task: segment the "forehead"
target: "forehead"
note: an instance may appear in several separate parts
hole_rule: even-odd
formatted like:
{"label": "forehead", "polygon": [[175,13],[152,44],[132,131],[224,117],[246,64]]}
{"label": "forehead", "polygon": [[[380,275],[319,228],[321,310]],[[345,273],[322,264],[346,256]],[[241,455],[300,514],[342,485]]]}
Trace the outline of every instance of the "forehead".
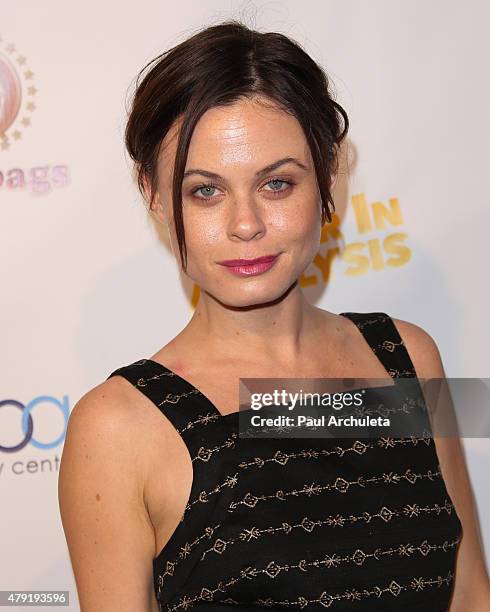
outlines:
{"label": "forehead", "polygon": [[[187,167],[205,167],[211,170],[242,169],[250,171],[287,155],[300,158],[307,164],[310,160],[309,148],[301,126],[296,118],[281,109],[271,101],[267,100],[265,106],[262,99],[257,100],[243,99],[229,106],[213,107],[205,112],[197,124],[191,139],[187,159]],[[161,155],[164,169],[173,166],[181,120],[177,120],[163,142]]]}

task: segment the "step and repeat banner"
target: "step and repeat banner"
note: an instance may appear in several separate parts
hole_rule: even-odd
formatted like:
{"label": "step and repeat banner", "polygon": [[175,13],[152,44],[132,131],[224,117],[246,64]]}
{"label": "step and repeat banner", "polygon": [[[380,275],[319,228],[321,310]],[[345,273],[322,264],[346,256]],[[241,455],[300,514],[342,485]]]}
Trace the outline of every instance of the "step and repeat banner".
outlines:
{"label": "step and repeat banner", "polygon": [[[118,367],[155,353],[187,324],[200,292],[187,277],[181,277],[166,238],[148,215],[133,180],[122,140],[127,109],[138,71],[152,58],[203,27],[234,16],[262,31],[280,31],[299,41],[331,77],[336,97],[349,114],[348,162],[344,159],[335,192],[336,212],[333,223],[325,227],[319,252],[300,280],[308,300],[330,311],[381,311],[424,327],[438,343],[448,377],[490,377],[488,251],[490,216],[488,159],[490,91],[488,75],[490,5],[484,0],[466,2],[363,0],[236,2],[209,0],[205,2],[154,0],[71,3],[55,0],[0,1],[0,247],[3,294],[1,302],[0,469],[0,590],[69,590],[71,610],[80,609],[58,508],[57,483],[67,420],[78,399]],[[490,441],[485,437],[463,439],[487,556],[490,549],[490,493],[486,487],[490,462]]]}

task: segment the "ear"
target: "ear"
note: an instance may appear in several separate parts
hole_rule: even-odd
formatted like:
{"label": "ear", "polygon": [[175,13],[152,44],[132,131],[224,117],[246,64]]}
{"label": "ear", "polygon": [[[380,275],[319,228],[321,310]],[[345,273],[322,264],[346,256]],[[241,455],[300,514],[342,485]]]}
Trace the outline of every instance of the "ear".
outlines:
{"label": "ear", "polygon": [[337,173],[331,177],[330,190],[333,191],[337,181],[338,175]]}
{"label": "ear", "polygon": [[[161,202],[160,194],[157,189],[154,195],[153,201],[149,210],[150,214],[158,221],[163,224],[168,225],[164,208]],[[146,175],[143,179],[143,185],[145,197],[146,202],[149,204],[151,191],[148,177]]]}
{"label": "ear", "polygon": [[151,210],[151,214],[161,223],[168,226],[168,222],[166,213],[164,208],[161,202],[160,194],[157,190],[154,197]]}

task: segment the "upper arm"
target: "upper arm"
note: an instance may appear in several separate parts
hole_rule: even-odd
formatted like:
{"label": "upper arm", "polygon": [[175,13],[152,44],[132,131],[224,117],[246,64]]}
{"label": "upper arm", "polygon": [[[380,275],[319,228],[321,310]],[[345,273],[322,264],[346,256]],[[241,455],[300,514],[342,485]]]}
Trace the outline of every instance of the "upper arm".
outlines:
{"label": "upper arm", "polygon": [[[454,594],[450,612],[458,610],[486,610],[490,600],[490,587],[485,565],[482,542],[479,528],[475,502],[466,465],[463,447],[459,438],[446,436],[440,437],[434,434],[434,440],[441,470],[447,490],[453,502],[462,525],[462,540],[458,550]],[[444,380],[445,374],[440,352],[434,339],[421,327],[405,321],[392,318],[411,358],[418,377],[424,379],[439,378]],[[483,604],[484,608],[468,607],[472,602],[475,607]],[[449,389],[446,384],[445,391]]]}
{"label": "upper arm", "polygon": [[153,589],[152,562],[155,547],[154,534],[144,503],[143,454],[138,452],[138,431],[132,424],[131,413],[124,399],[111,382],[106,381],[83,396],[75,406],[70,416],[61,462],[58,484],[59,507],[76,583],[81,612],[127,611],[136,612],[147,612],[158,609]]}

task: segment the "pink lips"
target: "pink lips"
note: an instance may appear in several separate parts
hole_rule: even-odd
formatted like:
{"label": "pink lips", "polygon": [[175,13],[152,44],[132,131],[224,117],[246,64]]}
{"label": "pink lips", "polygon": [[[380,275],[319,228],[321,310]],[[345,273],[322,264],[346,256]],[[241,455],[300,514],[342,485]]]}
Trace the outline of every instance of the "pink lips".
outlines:
{"label": "pink lips", "polygon": [[217,263],[224,266],[232,273],[241,276],[251,276],[261,274],[270,269],[276,261],[279,255],[269,255],[247,260],[245,259],[225,260]]}

